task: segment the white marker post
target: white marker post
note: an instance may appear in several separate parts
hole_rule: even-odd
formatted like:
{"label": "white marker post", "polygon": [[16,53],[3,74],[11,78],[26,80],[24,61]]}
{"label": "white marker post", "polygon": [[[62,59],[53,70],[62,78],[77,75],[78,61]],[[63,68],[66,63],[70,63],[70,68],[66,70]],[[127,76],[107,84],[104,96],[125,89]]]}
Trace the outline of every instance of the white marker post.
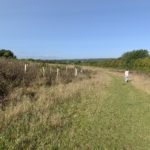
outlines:
{"label": "white marker post", "polygon": [[75,77],[77,77],[78,73],[78,71],[76,67],[75,69]]}
{"label": "white marker post", "polygon": [[27,64],[25,64],[24,69],[25,74],[27,71]]}
{"label": "white marker post", "polygon": [[59,76],[59,68],[57,68],[57,80]]}

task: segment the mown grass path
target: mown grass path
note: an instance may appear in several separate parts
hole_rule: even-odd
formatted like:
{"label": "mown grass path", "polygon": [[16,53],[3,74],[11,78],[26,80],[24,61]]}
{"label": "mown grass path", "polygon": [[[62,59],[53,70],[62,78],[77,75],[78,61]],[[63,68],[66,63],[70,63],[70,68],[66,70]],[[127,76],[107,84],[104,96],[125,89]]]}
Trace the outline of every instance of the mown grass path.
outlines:
{"label": "mown grass path", "polygon": [[143,149],[148,150],[150,146],[150,96],[136,89],[129,83],[125,83],[121,80],[123,79],[118,79],[117,77],[113,77],[113,81],[111,86],[109,87],[108,91],[108,95],[109,95],[106,99],[104,104],[101,110],[100,121],[99,120],[100,127],[102,124],[102,129],[100,133],[105,136],[101,136],[102,142],[103,147],[107,149],[133,149],[138,150]]}
{"label": "mown grass path", "polygon": [[124,83],[123,79],[111,75],[112,80],[111,84],[105,86],[100,84],[95,89],[91,90],[85,94],[85,93],[81,96],[82,101],[78,107],[76,117],[72,121],[72,125],[70,129],[69,128],[63,133],[62,138],[61,148],[63,149],[67,148],[72,149],[80,149],[111,150],[150,150],[150,96],[138,90],[129,83]]}
{"label": "mown grass path", "polygon": [[[13,149],[17,150],[24,149],[64,150],[150,150],[150,95],[138,90],[130,83],[124,83],[123,79],[102,70],[96,78],[81,82],[76,84],[77,91],[73,90],[74,94],[67,94],[63,99],[61,95],[54,101],[49,100],[49,89],[42,89],[45,99],[42,97],[36,102],[28,102],[30,107],[19,113],[15,113],[13,118],[7,121],[7,125],[0,130],[0,149]],[[62,86],[60,89],[62,95],[70,89],[66,89]],[[10,109],[15,111],[20,105]],[[76,87],[75,84],[71,84],[70,88]],[[7,110],[3,113],[8,114]],[[83,88],[80,88],[81,84]]]}

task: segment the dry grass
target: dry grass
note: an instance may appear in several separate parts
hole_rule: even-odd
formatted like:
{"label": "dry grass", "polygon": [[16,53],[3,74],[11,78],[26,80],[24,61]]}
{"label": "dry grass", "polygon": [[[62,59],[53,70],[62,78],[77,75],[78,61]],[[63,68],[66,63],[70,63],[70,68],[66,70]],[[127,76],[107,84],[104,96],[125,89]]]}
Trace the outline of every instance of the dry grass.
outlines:
{"label": "dry grass", "polygon": [[[28,63],[28,65],[24,62],[20,61],[2,60],[0,60],[0,106],[3,107],[9,103],[9,101],[13,99],[9,95],[13,94],[12,93],[12,92],[16,92],[16,88],[23,88],[24,92],[25,91],[29,86],[31,90],[34,86],[36,88],[42,86],[52,86],[60,83],[67,84],[75,80],[81,80],[85,78],[90,78],[91,74],[92,73],[85,69],[83,73],[79,72],[78,77],[75,77],[75,72],[74,67],[68,66],[67,70],[66,71],[66,67],[61,65],[61,66],[45,64],[35,63]],[[27,92],[26,94],[24,93],[24,95],[32,97],[34,97],[34,92]],[[59,68],[59,72],[57,72],[57,68]],[[25,63],[27,67],[25,68]]]}
{"label": "dry grass", "polygon": [[141,74],[133,73],[131,77],[131,81],[134,86],[139,89],[142,90],[147,93],[150,94],[150,77],[147,75]]}
{"label": "dry grass", "polygon": [[[40,87],[36,84],[32,87],[28,87],[18,88],[12,93],[8,96],[13,100],[5,108],[5,110],[0,110],[0,116],[1,114],[0,123],[0,148],[3,147],[10,149],[20,149],[22,148],[33,149],[34,146],[30,146],[33,148],[27,148],[28,144],[23,145],[25,140],[33,141],[28,145],[32,145],[35,136],[37,136],[37,140],[42,140],[43,142],[38,142],[39,146],[43,146],[44,142],[48,142],[52,147],[46,148],[42,147],[45,149],[54,149],[53,146],[55,147],[55,143],[59,138],[61,132],[70,126],[72,118],[76,117],[76,114],[80,113],[85,110],[83,109],[76,111],[79,102],[83,99],[81,107],[86,107],[83,102],[86,102],[86,99],[93,100],[100,95],[102,96],[103,88],[109,84],[110,78],[106,73],[99,71],[98,73],[93,75],[92,78],[86,78],[83,80],[75,80],[67,84],[57,84],[54,86],[48,87],[50,86],[40,86]],[[97,94],[92,96],[91,92],[96,90]],[[45,139],[39,138],[44,135]],[[45,135],[49,133],[49,136],[45,137]],[[51,139],[46,141],[46,137]],[[90,109],[92,110],[92,105],[90,105]],[[1,139],[6,139],[2,142]],[[91,114],[90,112],[89,118]]]}
{"label": "dry grass", "polygon": [[[45,116],[44,119],[45,120],[49,119],[49,112],[48,108],[56,107],[55,106],[55,104],[59,103],[63,103],[63,99],[68,99],[74,95],[86,91],[87,89],[90,91],[94,88],[95,88],[100,85],[98,84],[104,85],[106,81],[107,81],[109,77],[103,72],[98,73],[100,74],[95,74],[91,79],[77,80],[68,84],[59,84],[51,87],[43,86],[38,87],[40,86],[33,85],[33,87],[18,88],[13,91],[9,96],[9,99],[11,99],[11,103],[6,107],[4,111],[0,110],[1,119],[0,122],[0,128],[5,127],[14,119],[20,114],[30,111],[31,109],[39,114],[39,119],[40,117],[41,122],[43,122],[43,116],[40,112],[40,115],[39,112],[44,111]],[[54,117],[55,119],[55,114],[51,119],[53,120],[51,124],[55,124]],[[45,111],[47,110],[48,112]]]}

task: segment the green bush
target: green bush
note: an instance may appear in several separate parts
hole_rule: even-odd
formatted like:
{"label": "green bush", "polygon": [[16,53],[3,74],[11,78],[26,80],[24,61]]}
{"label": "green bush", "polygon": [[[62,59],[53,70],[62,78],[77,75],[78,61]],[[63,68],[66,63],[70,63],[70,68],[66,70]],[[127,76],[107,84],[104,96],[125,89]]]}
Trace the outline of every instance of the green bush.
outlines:
{"label": "green bush", "polygon": [[13,52],[9,50],[1,49],[0,52],[0,57],[9,58],[16,58],[16,57],[13,53]]}

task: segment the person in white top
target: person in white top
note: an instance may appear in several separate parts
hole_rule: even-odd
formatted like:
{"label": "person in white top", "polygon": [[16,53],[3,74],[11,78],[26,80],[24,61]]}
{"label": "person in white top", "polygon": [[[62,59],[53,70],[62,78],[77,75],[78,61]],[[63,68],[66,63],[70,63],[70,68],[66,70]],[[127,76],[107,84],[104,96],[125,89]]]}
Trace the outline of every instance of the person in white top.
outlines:
{"label": "person in white top", "polygon": [[127,69],[125,72],[125,82],[128,82],[129,78],[129,71]]}

